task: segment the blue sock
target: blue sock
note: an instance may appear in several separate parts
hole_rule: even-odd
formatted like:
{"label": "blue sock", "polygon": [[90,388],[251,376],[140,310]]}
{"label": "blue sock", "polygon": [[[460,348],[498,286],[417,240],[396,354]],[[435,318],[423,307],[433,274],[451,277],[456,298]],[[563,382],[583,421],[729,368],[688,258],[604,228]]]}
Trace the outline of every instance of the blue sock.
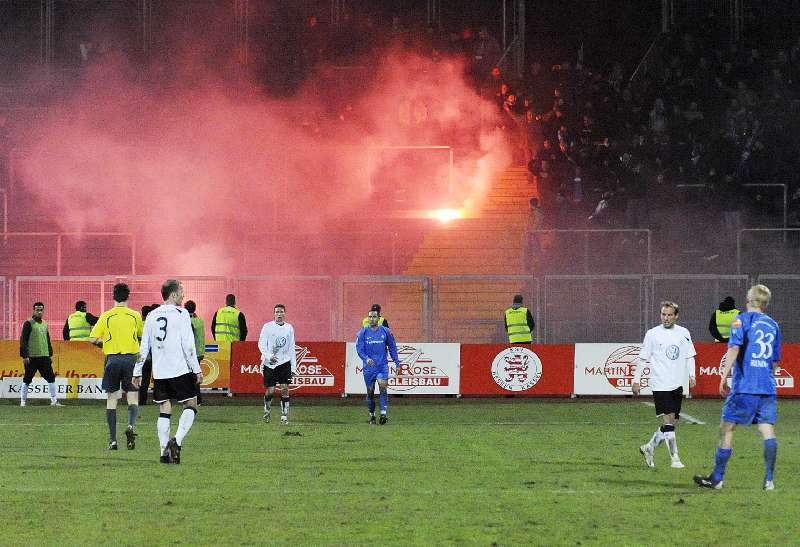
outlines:
{"label": "blue sock", "polygon": [[382,391],[379,395],[380,401],[380,410],[382,414],[386,414],[386,413],[388,409],[388,394],[386,391]]}
{"label": "blue sock", "polygon": [[375,402],[374,395],[369,395],[368,393],[367,398],[367,403],[369,412],[371,415],[374,414],[375,410]]}
{"label": "blue sock", "polygon": [[776,437],[764,440],[764,452],[765,474],[765,481],[772,481],[773,479],[775,465],[778,445]]}
{"label": "blue sock", "polygon": [[719,481],[723,480],[726,466],[732,454],[732,449],[717,448],[715,458],[715,466],[711,478],[715,481]]}

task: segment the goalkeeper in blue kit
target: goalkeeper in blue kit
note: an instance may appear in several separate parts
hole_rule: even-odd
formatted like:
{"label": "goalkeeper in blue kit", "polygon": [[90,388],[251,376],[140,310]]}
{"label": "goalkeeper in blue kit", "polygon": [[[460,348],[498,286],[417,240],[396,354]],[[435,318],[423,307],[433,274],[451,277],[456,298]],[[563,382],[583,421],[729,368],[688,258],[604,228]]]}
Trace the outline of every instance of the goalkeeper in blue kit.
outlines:
{"label": "goalkeeper in blue kit", "polygon": [[370,416],[370,424],[376,424],[375,409],[375,396],[374,391],[376,382],[379,389],[380,411],[379,423],[383,425],[387,423],[388,399],[387,386],[389,370],[387,351],[390,353],[395,366],[399,368],[400,363],[394,337],[389,329],[378,324],[379,318],[377,311],[370,311],[368,315],[368,326],[364,327],[358,332],[356,342],[356,350],[363,364],[363,371],[367,394],[366,398]]}

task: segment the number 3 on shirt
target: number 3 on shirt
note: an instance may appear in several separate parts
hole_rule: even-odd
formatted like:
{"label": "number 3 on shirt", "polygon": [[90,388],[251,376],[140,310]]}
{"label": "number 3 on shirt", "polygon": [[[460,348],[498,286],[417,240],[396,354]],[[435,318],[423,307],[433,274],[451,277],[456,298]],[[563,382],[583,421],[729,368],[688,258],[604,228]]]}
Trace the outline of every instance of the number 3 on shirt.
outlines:
{"label": "number 3 on shirt", "polygon": [[155,337],[159,342],[163,342],[167,335],[167,329],[168,321],[166,317],[158,317],[155,322],[164,323],[158,329],[163,332],[163,336],[156,335]]}

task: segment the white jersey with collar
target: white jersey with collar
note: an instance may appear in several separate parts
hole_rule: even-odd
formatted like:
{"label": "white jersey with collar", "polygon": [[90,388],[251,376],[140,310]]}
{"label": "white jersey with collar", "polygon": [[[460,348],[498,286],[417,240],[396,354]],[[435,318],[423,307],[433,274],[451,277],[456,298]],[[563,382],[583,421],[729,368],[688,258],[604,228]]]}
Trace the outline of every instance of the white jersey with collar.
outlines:
{"label": "white jersey with collar", "polygon": [[641,376],[644,368],[650,368],[649,385],[653,391],[671,391],[684,385],[687,377],[694,378],[695,374],[694,368],[691,364],[696,353],[689,330],[679,325],[675,325],[671,328],[666,328],[661,324],[647,331],[640,351],[633,382],[641,384]]}
{"label": "white jersey with collar", "polygon": [[195,342],[189,314],[186,310],[172,304],[164,304],[149,313],[145,321],[139,356],[134,371],[134,376],[141,376],[142,366],[149,352],[152,352],[152,373],[154,379],[165,379],[178,377],[191,372],[196,374],[201,372],[197,359],[195,347]]}
{"label": "white jersey with collar", "polygon": [[[292,325],[286,322],[280,325],[274,321],[270,321],[263,326],[259,338],[258,345],[262,355],[262,365],[269,368],[274,368],[289,361],[293,374],[296,370],[295,337]],[[273,354],[277,357],[275,364],[270,363]]]}

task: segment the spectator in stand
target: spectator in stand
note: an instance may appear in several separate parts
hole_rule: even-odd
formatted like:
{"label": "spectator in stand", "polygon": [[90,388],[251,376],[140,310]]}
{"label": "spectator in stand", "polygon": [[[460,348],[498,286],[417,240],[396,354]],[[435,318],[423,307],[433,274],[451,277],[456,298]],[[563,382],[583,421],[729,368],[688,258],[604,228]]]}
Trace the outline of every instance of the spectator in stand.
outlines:
{"label": "spectator in stand", "polygon": [[478,38],[474,46],[473,53],[473,71],[479,80],[484,78],[498,62],[502,53],[500,46],[496,39],[490,35],[486,27],[481,27],[478,33]]}
{"label": "spectator in stand", "polygon": [[659,97],[655,99],[652,109],[649,114],[649,128],[653,136],[654,142],[658,143],[663,142],[667,132],[668,126],[668,119],[665,104],[663,98]]}

